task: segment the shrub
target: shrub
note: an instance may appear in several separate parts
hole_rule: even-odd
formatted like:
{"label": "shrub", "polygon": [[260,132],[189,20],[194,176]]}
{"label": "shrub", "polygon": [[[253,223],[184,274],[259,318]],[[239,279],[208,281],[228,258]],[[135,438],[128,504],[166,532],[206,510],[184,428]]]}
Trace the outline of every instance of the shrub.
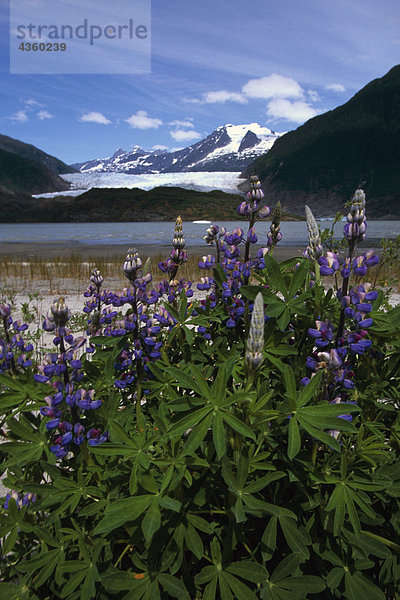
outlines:
{"label": "shrub", "polygon": [[[54,334],[55,350],[47,353],[41,364],[32,365],[28,355],[33,349],[21,339],[25,326],[12,320],[8,304],[0,306],[4,332],[1,356],[2,455],[5,484],[10,490],[0,514],[2,541],[2,595],[12,599],[113,599],[292,600],[305,598],[386,600],[399,597],[400,470],[399,449],[400,308],[382,310],[383,292],[371,289],[365,281],[368,269],[378,262],[372,252],[357,256],[356,249],[366,230],[364,193],[357,189],[344,230],[349,250],[343,259],[332,251],[323,252],[317,224],[308,210],[309,244],[304,257],[277,264],[272,250],[279,241],[279,207],[274,211],[266,247],[252,257],[256,221],[269,215],[258,180],[252,177],[250,193],[237,210],[249,218],[249,233],[210,226],[205,238],[216,254],[205,256],[199,265],[207,272],[198,285],[207,298],[194,301],[190,282],[177,279],[178,269],[187,259],[182,223],[178,217],[171,256],[159,265],[167,278],[150,290],[149,266],[131,249],[122,267],[130,285],[118,294],[103,289],[103,277],[95,268],[87,291],[88,341],[68,331],[69,311],[63,298],[53,302],[42,327]],[[323,276],[337,276],[337,290],[323,286]]]}

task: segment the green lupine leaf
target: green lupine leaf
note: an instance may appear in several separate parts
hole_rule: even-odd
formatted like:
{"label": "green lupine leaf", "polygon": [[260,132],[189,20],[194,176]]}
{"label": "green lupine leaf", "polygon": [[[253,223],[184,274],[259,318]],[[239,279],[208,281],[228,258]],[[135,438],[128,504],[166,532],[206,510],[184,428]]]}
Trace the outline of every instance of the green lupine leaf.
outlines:
{"label": "green lupine leaf", "polygon": [[242,447],[242,450],[239,457],[237,471],[237,481],[239,489],[243,489],[248,476],[249,468],[249,461],[246,447]]}
{"label": "green lupine leaf", "polygon": [[288,436],[288,449],[287,453],[290,460],[296,457],[296,456],[300,450],[301,445],[301,441],[299,429],[296,417],[297,416],[293,415],[292,416],[289,421]]}
{"label": "green lupine leaf", "polygon": [[384,592],[368,579],[358,572],[352,574],[347,569],[345,572],[345,585],[346,595],[349,600],[360,600],[360,598],[368,598],[368,600],[387,600]]}
{"label": "green lupine leaf", "polygon": [[348,487],[344,487],[344,495],[348,514],[355,533],[358,534],[360,533],[360,523],[356,508],[354,504],[353,497],[354,492]]}
{"label": "green lupine leaf", "polygon": [[24,402],[26,398],[26,394],[23,392],[12,392],[8,393],[2,393],[0,397],[0,409],[3,410],[8,409],[12,407],[17,406]]}
{"label": "green lupine leaf", "polygon": [[181,509],[182,505],[182,503],[178,500],[165,495],[161,496],[159,496],[159,505],[163,508],[179,513]]}
{"label": "green lupine leaf", "polygon": [[105,510],[105,516],[97,525],[94,530],[95,535],[111,531],[117,528],[127,522],[134,521],[147,509],[152,502],[154,497],[153,495],[145,495],[141,496],[135,496],[130,498],[126,498],[114,501]]}
{"label": "green lupine leaf", "polygon": [[189,522],[197,529],[207,534],[211,534],[213,533],[213,529],[210,524],[206,520],[201,517],[198,516],[191,513],[187,513],[186,517]]}
{"label": "green lupine leaf", "polygon": [[303,575],[296,577],[296,576],[287,578],[283,580],[279,581],[279,586],[287,590],[290,590],[298,594],[301,594],[301,597],[305,597],[306,594],[314,594],[322,592],[326,589],[326,585],[323,580],[319,577],[310,575]]}
{"label": "green lupine leaf", "polygon": [[312,437],[317,439],[328,445],[330,447],[338,452],[341,452],[341,447],[339,443],[335,438],[311,425],[306,419],[302,419],[299,415],[298,417],[298,421],[300,424]]}
{"label": "green lupine leaf", "polygon": [[250,483],[249,483],[244,487],[243,492],[251,494],[260,491],[264,489],[274,481],[278,480],[286,476],[285,472],[279,471],[275,471],[275,472],[267,474],[261,477],[259,477]]}
{"label": "green lupine leaf", "polygon": [[331,496],[328,504],[326,508],[327,511],[335,510],[334,523],[334,535],[337,536],[342,529],[344,523],[345,513],[345,499],[344,486],[338,485],[334,490]]}
{"label": "green lupine leaf", "polygon": [[167,592],[171,596],[175,598],[182,599],[187,599],[189,598],[187,590],[185,586],[181,580],[167,573],[159,573],[157,577],[158,581]]}
{"label": "green lupine leaf", "polygon": [[315,374],[310,380],[308,384],[302,388],[299,395],[297,399],[297,404],[298,408],[302,407],[308,403],[312,398],[318,389],[321,383],[321,380],[323,376],[323,370],[318,370]]}
{"label": "green lupine leaf", "polygon": [[205,418],[196,425],[189,434],[189,435],[184,447],[184,453],[189,454],[195,451],[207,434],[208,430],[210,429],[213,417],[212,413],[205,417]]}
{"label": "green lupine leaf", "polygon": [[281,292],[284,297],[286,298],[288,294],[288,291],[278,263],[274,260],[270,254],[266,254],[264,258],[268,277],[268,283],[276,289]]}
{"label": "green lupine leaf", "polygon": [[179,387],[183,387],[187,389],[195,391],[196,394],[201,395],[201,391],[194,378],[182,368],[183,369],[172,366],[168,366],[168,374],[174,377],[176,383],[173,383],[173,385],[178,385]]}
{"label": "green lupine leaf", "polygon": [[211,387],[211,391],[214,399],[215,404],[217,404],[219,400],[225,399],[228,377],[227,369],[225,363],[220,366],[216,377]]}
{"label": "green lupine leaf", "polygon": [[243,561],[241,562],[234,562],[229,565],[225,570],[230,573],[234,575],[238,576],[248,581],[255,583],[261,583],[265,581],[268,577],[268,573],[265,568],[261,565],[255,562],[249,561]]}
{"label": "green lupine leaf", "polygon": [[220,595],[220,600],[234,600],[234,598],[231,590],[228,584],[225,580],[224,577],[220,576],[223,574],[220,574],[218,578],[219,591]]}
{"label": "green lupine leaf", "polygon": [[353,423],[343,418],[326,415],[320,414],[319,416],[315,417],[307,413],[308,406],[303,409],[299,409],[297,412],[298,421],[302,423],[307,422],[311,426],[321,430],[330,429],[334,430],[356,432],[356,429]]}
{"label": "green lupine leaf", "polygon": [[185,539],[187,546],[191,552],[195,555],[198,560],[200,560],[204,552],[203,544],[201,538],[193,526],[189,522],[185,531]]}
{"label": "green lupine leaf", "polygon": [[211,542],[210,544],[211,556],[213,563],[217,565],[221,564],[222,558],[221,550],[220,545],[217,539],[217,538],[214,537]]}
{"label": "green lupine leaf", "polygon": [[275,584],[276,584],[285,579],[294,573],[300,562],[300,557],[296,554],[292,554],[287,556],[281,561],[272,574],[269,580]]}
{"label": "green lupine leaf", "polygon": [[297,394],[295,376],[293,371],[289,365],[285,365],[283,371],[283,376],[286,392],[287,397],[295,401],[296,401]]}
{"label": "green lupine leaf", "polygon": [[219,577],[223,578],[233,592],[235,600],[257,600],[256,596],[252,590],[238,579],[226,571],[222,571]]}
{"label": "green lupine leaf", "polygon": [[308,261],[302,260],[301,264],[295,270],[292,276],[289,287],[288,294],[288,298],[293,298],[298,291],[300,289],[304,286],[309,270],[309,266]]}
{"label": "green lupine leaf", "polygon": [[305,531],[300,530],[297,526],[294,520],[286,517],[279,517],[279,522],[283,532],[285,539],[293,553],[297,553],[307,559],[309,558],[309,552],[307,548],[307,545],[311,544],[311,540]]}
{"label": "green lupine leaf", "polygon": [[273,555],[276,548],[277,528],[277,516],[272,516],[269,521],[267,526],[264,531],[262,538],[262,541],[265,546],[262,550],[263,558],[268,561]]}
{"label": "green lupine leaf", "polygon": [[169,428],[168,433],[171,435],[180,435],[186,431],[196,426],[206,415],[210,414],[213,410],[213,406],[205,406],[185,416],[178,421]]}
{"label": "green lupine leaf", "polygon": [[217,573],[216,573],[214,578],[207,584],[203,592],[202,599],[203,600],[216,600],[216,592],[218,580],[218,576]]}
{"label": "green lupine leaf", "polygon": [[213,441],[217,455],[218,460],[223,457],[226,451],[226,437],[225,430],[222,417],[219,411],[216,411],[213,417],[212,424]]}
{"label": "green lupine leaf", "polygon": [[231,413],[226,411],[222,412],[222,416],[225,422],[233,429],[242,435],[251,439],[255,439],[255,435],[251,428]]}
{"label": "green lupine leaf", "polygon": [[215,566],[213,565],[206,565],[200,572],[200,573],[195,576],[195,580],[196,584],[203,584],[208,582],[217,577],[218,572]]}
{"label": "green lupine leaf", "polygon": [[232,510],[235,516],[236,523],[241,523],[246,521],[247,519],[243,506],[243,502],[241,497],[239,496],[236,500],[232,508]]}
{"label": "green lupine leaf", "polygon": [[204,377],[204,376],[199,367],[193,363],[190,366],[191,372],[197,383],[200,391],[199,395],[202,395],[203,397],[213,403],[213,395]]}
{"label": "green lupine leaf", "polygon": [[291,315],[290,316],[290,311],[287,305],[286,304],[283,313],[278,317],[277,321],[277,325],[280,327],[281,331],[284,331],[287,327],[290,321]]}
{"label": "green lupine leaf", "polygon": [[155,497],[148,508],[141,523],[142,530],[146,540],[147,545],[150,544],[154,534],[157,532],[161,525],[161,515],[158,501],[158,497]]}
{"label": "green lupine leaf", "polygon": [[274,515],[279,517],[284,516],[298,520],[295,514],[290,510],[258,499],[253,496],[249,495],[244,495],[243,500],[245,504],[250,510],[255,511],[259,511],[267,514]]}

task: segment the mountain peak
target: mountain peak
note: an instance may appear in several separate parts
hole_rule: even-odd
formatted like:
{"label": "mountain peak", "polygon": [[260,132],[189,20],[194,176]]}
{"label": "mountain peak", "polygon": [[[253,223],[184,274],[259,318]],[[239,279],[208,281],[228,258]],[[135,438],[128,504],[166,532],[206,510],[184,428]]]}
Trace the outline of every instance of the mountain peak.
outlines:
{"label": "mountain peak", "polygon": [[268,128],[255,123],[240,125],[234,125],[229,123],[220,126],[203,139],[181,150],[172,152],[155,150],[151,151],[145,151],[137,145],[127,152],[119,150],[110,158],[82,163],[79,168],[83,172],[121,172],[135,174],[170,172],[199,171],[237,171],[242,169],[254,158],[268,151],[280,134],[275,134]]}

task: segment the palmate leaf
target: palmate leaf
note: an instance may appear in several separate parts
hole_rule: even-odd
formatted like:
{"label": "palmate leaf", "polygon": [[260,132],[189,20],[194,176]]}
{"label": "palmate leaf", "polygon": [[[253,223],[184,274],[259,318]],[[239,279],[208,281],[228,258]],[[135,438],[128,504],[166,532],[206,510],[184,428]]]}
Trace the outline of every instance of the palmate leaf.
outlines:
{"label": "palmate leaf", "polygon": [[326,507],[326,511],[335,511],[334,524],[333,532],[335,536],[339,534],[343,527],[344,523],[345,515],[348,514],[351,524],[356,535],[360,535],[360,522],[355,504],[357,504],[366,515],[374,520],[376,516],[375,512],[368,506],[359,493],[350,487],[349,482],[345,480],[337,483],[331,495],[328,503]]}
{"label": "palmate leaf", "polygon": [[348,569],[345,572],[345,589],[346,597],[350,600],[360,600],[360,598],[365,598],[369,600],[387,600],[385,593],[367,578],[359,572],[351,573]]}
{"label": "palmate leaf", "polygon": [[105,510],[105,516],[97,525],[94,530],[94,534],[98,535],[109,532],[128,522],[134,521],[145,512],[152,502],[154,497],[151,493],[146,495],[138,496],[127,498],[117,500],[109,505]]}
{"label": "palmate leaf", "polygon": [[266,254],[264,258],[267,272],[268,282],[270,285],[280,292],[281,292],[284,297],[287,298],[288,292],[284,279],[281,272],[279,264],[274,260],[270,254]]}
{"label": "palmate leaf", "polygon": [[283,559],[276,568],[267,582],[262,588],[262,598],[266,598],[269,600],[295,600],[308,598],[308,594],[320,594],[326,587],[325,583],[320,577],[308,575],[293,576],[300,562],[300,556],[296,554],[291,554]]}

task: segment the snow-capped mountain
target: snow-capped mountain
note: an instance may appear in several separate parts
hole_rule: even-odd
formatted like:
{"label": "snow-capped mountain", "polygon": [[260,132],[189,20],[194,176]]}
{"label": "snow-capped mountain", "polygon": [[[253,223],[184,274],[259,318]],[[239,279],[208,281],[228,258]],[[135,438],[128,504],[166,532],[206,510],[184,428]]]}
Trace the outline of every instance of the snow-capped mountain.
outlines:
{"label": "snow-capped mountain", "polygon": [[241,125],[227,124],[219,127],[208,136],[196,143],[183,149],[171,152],[157,150],[153,151],[146,151],[137,146],[128,151],[119,149],[109,158],[92,160],[84,163],[79,163],[72,166],[82,172],[112,172],[134,174],[148,174],[199,171],[240,171],[257,157],[267,152],[273,145],[277,138],[282,135],[256,123]]}

